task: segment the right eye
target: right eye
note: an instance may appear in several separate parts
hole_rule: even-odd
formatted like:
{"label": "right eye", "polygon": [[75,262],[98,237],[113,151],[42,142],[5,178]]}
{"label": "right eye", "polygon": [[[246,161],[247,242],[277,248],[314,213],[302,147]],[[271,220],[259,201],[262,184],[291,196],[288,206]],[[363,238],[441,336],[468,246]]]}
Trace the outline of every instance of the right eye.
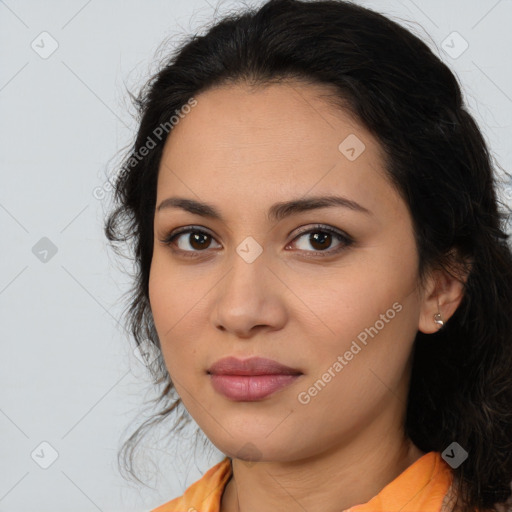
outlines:
{"label": "right eye", "polygon": [[[210,248],[211,242],[215,238],[207,232],[197,228],[189,227],[172,232],[162,240],[159,241],[165,245],[170,246],[173,251],[188,253],[202,252],[206,249]],[[186,234],[189,236],[187,237],[181,237]]]}

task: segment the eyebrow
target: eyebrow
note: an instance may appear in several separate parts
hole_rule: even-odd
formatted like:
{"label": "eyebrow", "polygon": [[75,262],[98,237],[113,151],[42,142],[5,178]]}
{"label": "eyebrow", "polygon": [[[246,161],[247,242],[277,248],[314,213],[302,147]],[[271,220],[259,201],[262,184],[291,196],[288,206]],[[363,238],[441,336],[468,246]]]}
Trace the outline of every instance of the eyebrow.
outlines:
{"label": "eyebrow", "polygon": [[[329,207],[342,207],[369,215],[373,213],[356,202],[340,196],[331,196],[320,196],[297,199],[289,201],[276,203],[269,208],[267,216],[269,221],[279,221],[289,216],[311,210]],[[161,202],[156,209],[157,212],[168,208],[178,208],[197,215],[223,221],[222,215],[216,207],[210,204],[190,199],[178,197],[169,197]]]}

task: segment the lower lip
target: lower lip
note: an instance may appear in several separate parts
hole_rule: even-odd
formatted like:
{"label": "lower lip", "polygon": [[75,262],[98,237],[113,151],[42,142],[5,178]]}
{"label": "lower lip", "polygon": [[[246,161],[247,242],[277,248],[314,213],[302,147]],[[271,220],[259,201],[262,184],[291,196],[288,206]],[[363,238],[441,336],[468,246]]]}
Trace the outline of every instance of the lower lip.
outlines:
{"label": "lower lip", "polygon": [[236,375],[224,375],[212,374],[210,375],[213,388],[219,393],[232,400],[237,401],[254,401],[262,399],[293,383],[300,375],[279,374],[246,376]]}

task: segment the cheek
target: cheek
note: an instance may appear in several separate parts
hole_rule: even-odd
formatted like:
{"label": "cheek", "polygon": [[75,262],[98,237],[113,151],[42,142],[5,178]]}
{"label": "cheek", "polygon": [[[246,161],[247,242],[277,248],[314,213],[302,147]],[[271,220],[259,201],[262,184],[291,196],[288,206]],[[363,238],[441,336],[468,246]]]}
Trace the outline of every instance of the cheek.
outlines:
{"label": "cheek", "polygon": [[150,271],[148,289],[151,308],[157,331],[163,335],[162,344],[171,333],[175,328],[182,317],[186,322],[186,315],[198,300],[200,291],[195,283],[191,283],[187,277],[187,273],[179,270],[178,266],[172,264],[168,256],[162,254],[163,250],[159,248],[154,254]]}
{"label": "cheek", "polygon": [[170,293],[174,286],[172,280],[170,273],[165,271],[158,255],[154,255],[151,265],[148,286],[148,290],[150,305],[156,329],[159,335],[162,344],[164,341],[163,334],[171,325],[170,320],[174,310],[175,294]]}
{"label": "cheek", "polygon": [[155,254],[152,262],[149,279],[148,288],[150,304],[155,327],[159,338],[163,356],[170,374],[172,371],[172,361],[177,359],[174,357],[170,357],[175,348],[169,341],[175,338],[175,331],[179,325],[178,320],[182,315],[183,301],[177,299],[181,294],[176,293],[177,284],[172,272],[164,263],[159,255]]}
{"label": "cheek", "polygon": [[185,367],[188,371],[193,368],[198,350],[194,340],[199,341],[206,314],[204,307],[207,296],[208,286],[203,287],[197,286],[197,282],[191,283],[189,274],[179,270],[177,266],[173,266],[161,251],[154,254],[149,277],[148,289],[150,304],[155,327],[160,341],[163,356],[169,373],[179,378]]}
{"label": "cheek", "polygon": [[[359,340],[366,358],[379,357],[389,352],[389,348],[401,351],[400,358],[406,357],[417,329],[419,306],[417,291],[417,266],[414,242],[407,238],[398,245],[392,244],[368,248],[367,252],[361,251],[353,261],[347,259],[346,265],[324,275],[317,272],[313,278],[303,277],[295,282],[294,293],[304,301],[297,302],[298,312],[304,331],[309,333],[308,338],[315,337],[317,342],[303,348],[309,354],[306,359],[323,364],[328,360],[350,349],[354,340]],[[370,340],[375,347],[370,349]]]}

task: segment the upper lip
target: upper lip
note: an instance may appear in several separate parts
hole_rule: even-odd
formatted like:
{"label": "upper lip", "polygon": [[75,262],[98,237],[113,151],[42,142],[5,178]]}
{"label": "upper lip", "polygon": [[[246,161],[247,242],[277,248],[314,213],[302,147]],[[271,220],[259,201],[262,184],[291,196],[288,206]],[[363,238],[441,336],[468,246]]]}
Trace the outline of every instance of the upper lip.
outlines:
{"label": "upper lip", "polygon": [[298,375],[302,373],[298,370],[282,364],[274,360],[260,357],[253,357],[243,360],[232,357],[226,357],[217,361],[208,369],[208,373],[220,375],[260,375],[285,374]]}

